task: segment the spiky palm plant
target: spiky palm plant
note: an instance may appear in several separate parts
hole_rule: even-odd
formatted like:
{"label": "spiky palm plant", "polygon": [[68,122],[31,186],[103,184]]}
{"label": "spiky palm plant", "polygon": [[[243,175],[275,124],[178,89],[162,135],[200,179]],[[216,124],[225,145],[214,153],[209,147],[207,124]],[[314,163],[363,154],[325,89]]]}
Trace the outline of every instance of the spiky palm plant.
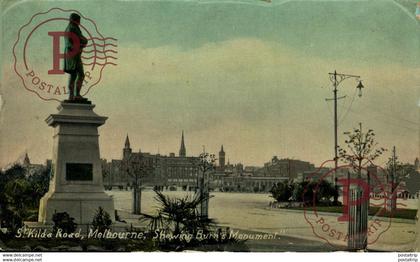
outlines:
{"label": "spiky palm plant", "polygon": [[204,229],[210,226],[214,222],[210,219],[206,218],[200,216],[197,210],[200,203],[201,203],[209,198],[198,194],[192,195],[187,195],[181,198],[173,198],[166,195],[159,191],[155,190],[156,195],[155,199],[159,205],[156,215],[142,214],[141,219],[149,222],[149,230],[154,231],[157,229],[171,231],[175,234],[186,233],[196,233],[198,229]]}

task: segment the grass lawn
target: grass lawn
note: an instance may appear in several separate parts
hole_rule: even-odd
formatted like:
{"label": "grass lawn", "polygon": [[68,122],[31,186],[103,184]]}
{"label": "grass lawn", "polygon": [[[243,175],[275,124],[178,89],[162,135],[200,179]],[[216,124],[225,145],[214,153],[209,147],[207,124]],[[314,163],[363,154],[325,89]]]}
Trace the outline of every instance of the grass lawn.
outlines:
{"label": "grass lawn", "polygon": [[[413,209],[397,209],[392,215],[393,218],[411,219],[415,219],[416,213],[417,215],[417,210]],[[339,213],[343,213],[343,206],[317,206],[316,209],[317,211],[322,212]],[[369,210],[369,215],[375,215],[381,217],[388,217],[390,216],[390,212],[384,212],[380,213],[381,208],[379,207],[370,207]],[[290,208],[285,208],[288,209],[298,210],[302,210],[305,208],[301,207],[288,207]],[[311,208],[310,206],[306,209]]]}

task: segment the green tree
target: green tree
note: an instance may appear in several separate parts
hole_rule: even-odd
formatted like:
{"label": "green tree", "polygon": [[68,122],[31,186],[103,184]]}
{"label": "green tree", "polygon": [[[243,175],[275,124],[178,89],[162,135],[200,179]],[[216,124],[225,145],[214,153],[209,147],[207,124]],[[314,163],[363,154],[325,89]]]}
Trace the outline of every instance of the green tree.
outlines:
{"label": "green tree", "polygon": [[131,182],[127,184],[127,186],[131,184],[133,192],[133,196],[132,211],[133,214],[141,214],[141,185],[143,181],[154,174],[155,168],[151,162],[141,154],[132,154],[127,158],[122,161],[121,170],[127,174],[131,178]]}
{"label": "green tree", "polygon": [[330,205],[331,203],[331,198],[333,198],[338,196],[338,192],[336,188],[329,182],[325,180],[322,180],[315,186],[315,190],[317,195],[317,199],[321,202],[325,204]]}
{"label": "green tree", "polygon": [[5,208],[2,211],[3,225],[11,230],[12,233],[15,233],[23,224],[23,220],[28,217],[28,210],[32,203],[31,192],[31,188],[29,182],[25,179],[18,178],[20,179],[10,180],[4,187],[3,196],[4,197],[3,204]]}
{"label": "green tree", "polygon": [[15,164],[10,168],[4,171],[0,171],[0,210],[3,211],[7,208],[8,204],[6,195],[5,194],[5,188],[8,183],[17,179],[24,179],[25,177],[25,172],[24,168],[20,165],[19,164]]}
{"label": "green tree", "polygon": [[216,158],[214,154],[211,154],[204,152],[199,155],[196,165],[198,169],[197,184],[198,194],[199,195],[195,198],[202,199],[198,207],[199,212],[200,216],[204,219],[208,218],[209,199],[210,199],[209,195],[210,187],[210,178],[209,180],[210,173],[214,171],[216,166]]}
{"label": "green tree", "polygon": [[[292,197],[295,201],[304,202],[305,204],[309,204],[313,203],[314,197],[314,192],[316,184],[312,182],[306,181],[301,181],[303,182],[296,183],[293,190]],[[315,202],[318,202],[318,199],[316,197]]]}
{"label": "green tree", "polygon": [[360,122],[359,128],[354,128],[352,132],[346,132],[343,134],[347,135],[347,139],[345,140],[346,148],[338,147],[339,155],[339,159],[348,164],[355,170],[360,179],[363,167],[372,162],[376,159],[381,156],[386,149],[379,147],[377,142],[375,140],[375,135],[374,130],[370,129],[365,133],[362,132],[362,126]]}
{"label": "green tree", "polygon": [[413,165],[406,163],[404,163],[398,160],[398,156],[396,154],[395,159],[395,161],[393,157],[389,157],[386,166],[387,177],[386,178],[388,182],[394,184],[394,189],[409,175],[417,175],[418,172],[415,169]]}
{"label": "green tree", "polygon": [[292,195],[292,199],[297,200],[295,201],[303,202],[308,205],[312,205],[314,204],[321,205],[319,204],[325,205],[329,205],[333,204],[332,199],[339,194],[333,185],[329,182],[325,180],[321,180],[320,182],[309,181],[305,181],[295,184],[293,190]]}
{"label": "green tree", "polygon": [[[15,208],[10,204],[11,195],[10,193],[11,187],[10,183],[18,179],[23,179],[25,176],[25,171],[21,165],[16,164],[9,168],[4,171],[0,171],[0,222],[2,227],[7,228],[13,233],[20,227],[22,226],[22,214]],[[6,186],[9,192],[6,192]]]}
{"label": "green tree", "polygon": [[12,233],[22,226],[23,220],[32,219],[37,215],[35,210],[37,210],[39,205],[39,199],[48,191],[49,175],[49,169],[45,168],[39,170],[31,175],[27,176],[27,170],[18,163],[3,171],[0,172],[0,218],[1,226],[8,228]]}
{"label": "green tree", "polygon": [[[398,188],[401,183],[406,179],[408,175],[414,175],[414,176],[418,175],[413,165],[407,163],[403,163],[398,160],[398,156],[395,154],[389,158],[386,164],[386,179],[389,186],[389,190],[391,194],[390,199],[390,203],[387,207],[394,211],[397,206],[397,200]],[[395,146],[394,149],[395,151]]]}
{"label": "green tree", "polygon": [[273,186],[269,192],[271,193],[271,197],[272,197],[278,202],[282,202],[289,201],[292,196],[293,192],[293,185],[291,184],[287,181],[282,181],[284,182],[279,182],[273,185]]}
{"label": "green tree", "polygon": [[28,177],[29,184],[31,185],[31,195],[33,199],[32,203],[34,208],[38,208],[39,204],[39,201],[43,195],[48,192],[50,179],[50,175],[51,169],[49,168],[43,168],[39,170],[38,170],[33,174]]}
{"label": "green tree", "polygon": [[[339,158],[343,161],[351,166],[353,170],[352,172],[357,175],[357,179],[361,181],[364,171],[364,167],[373,164],[373,161],[382,155],[385,149],[379,146],[375,139],[375,133],[371,128],[366,132],[362,132],[362,124],[360,123],[358,128],[353,129],[353,132],[346,132],[347,138],[345,141],[347,148],[339,148]],[[353,239],[357,236],[356,241],[348,241],[348,248],[352,250],[355,249],[365,249],[367,246],[368,232],[362,228],[367,228],[368,223],[369,197],[368,196],[367,202],[364,202],[358,205],[358,208],[354,209],[350,209],[348,205],[348,213],[353,217],[353,221],[349,221],[348,225],[349,229],[349,239]],[[354,190],[358,193],[365,194],[365,192],[369,196],[370,184],[370,176],[369,172],[366,172],[367,177],[368,189],[363,189],[357,186]],[[352,173],[348,172],[349,179]],[[350,188],[348,188],[348,192],[350,192]],[[367,192],[362,190],[369,190]]]}

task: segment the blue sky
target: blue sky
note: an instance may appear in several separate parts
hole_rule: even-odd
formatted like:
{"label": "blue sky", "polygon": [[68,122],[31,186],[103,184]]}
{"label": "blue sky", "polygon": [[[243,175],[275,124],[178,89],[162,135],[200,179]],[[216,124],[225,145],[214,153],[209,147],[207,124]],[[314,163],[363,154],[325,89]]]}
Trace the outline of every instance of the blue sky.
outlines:
{"label": "blue sky", "polygon": [[413,161],[419,154],[419,91],[419,48],[420,24],[415,18],[416,1],[271,1],[196,1],[29,1],[7,7],[2,15],[2,63],[1,88],[4,104],[1,116],[0,161],[2,165],[14,160],[27,151],[36,163],[50,157],[52,145],[52,131],[42,120],[54,112],[58,102],[45,102],[25,90],[12,70],[11,48],[16,38],[17,30],[36,12],[56,7],[77,9],[84,15],[96,21],[103,35],[118,38],[118,66],[106,68],[100,85],[87,95],[97,106],[95,111],[109,117],[107,124],[101,128],[101,155],[106,158],[119,158],[125,135],[129,133],[134,149],[156,153],[158,148],[164,154],[178,151],[181,129],[186,133],[187,155],[199,154],[204,144],[211,152],[217,152],[223,143],[230,162],[241,162],[251,165],[261,165],[273,156],[299,158],[319,164],[332,156],[332,105],[324,100],[332,95],[328,72],[335,70],[345,73],[361,75],[366,86],[363,98],[354,97],[356,82],[348,79],[340,87],[340,94],[348,97],[340,102],[340,134],[362,122],[366,127],[376,130],[379,144],[389,148],[394,145],[404,161]]}

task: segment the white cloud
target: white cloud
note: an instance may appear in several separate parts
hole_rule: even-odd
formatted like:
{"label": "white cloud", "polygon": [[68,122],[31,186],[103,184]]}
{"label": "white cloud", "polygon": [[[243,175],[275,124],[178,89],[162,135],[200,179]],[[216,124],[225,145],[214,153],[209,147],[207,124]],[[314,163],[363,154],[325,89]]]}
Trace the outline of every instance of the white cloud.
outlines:
{"label": "white cloud", "polygon": [[[354,64],[344,60],[329,60],[308,56],[303,52],[276,42],[269,42],[256,39],[238,39],[229,41],[208,44],[196,49],[186,51],[170,46],[155,48],[144,48],[140,46],[119,46],[118,66],[105,68],[103,81],[87,96],[97,104],[96,112],[109,116],[108,122],[101,130],[101,154],[107,158],[118,158],[125,135],[130,133],[134,149],[155,152],[159,145],[161,153],[176,152],[179,146],[179,134],[182,129],[186,130],[188,154],[196,154],[202,150],[201,145],[205,144],[210,151],[217,151],[222,143],[229,149],[227,153],[232,162],[243,161],[247,164],[261,164],[273,155],[296,157],[319,163],[331,156],[332,140],[332,119],[328,110],[333,107],[323,99],[332,95],[331,89],[321,87],[329,86],[328,72],[335,70],[346,73],[361,75],[366,86],[362,100],[356,98],[348,115],[340,126],[340,133],[354,126],[360,121],[377,132],[381,145],[389,146],[393,143],[400,147],[401,159],[411,160],[418,153],[417,134],[408,128],[414,129],[413,125],[399,118],[418,122],[416,108],[419,77],[417,69],[395,64],[376,65]],[[41,120],[54,111],[55,104],[42,102],[21,88],[5,88],[3,96],[8,106],[3,114],[5,123],[1,131],[2,146],[10,154],[1,156],[1,163],[12,160],[26,146],[39,163],[50,156],[51,129]],[[346,110],[356,85],[354,81],[346,80],[340,87],[340,95],[348,95],[349,99],[340,101],[340,113]],[[7,71],[2,86],[8,87],[18,87],[21,83]],[[33,133],[37,133],[37,139],[32,139]]]}

